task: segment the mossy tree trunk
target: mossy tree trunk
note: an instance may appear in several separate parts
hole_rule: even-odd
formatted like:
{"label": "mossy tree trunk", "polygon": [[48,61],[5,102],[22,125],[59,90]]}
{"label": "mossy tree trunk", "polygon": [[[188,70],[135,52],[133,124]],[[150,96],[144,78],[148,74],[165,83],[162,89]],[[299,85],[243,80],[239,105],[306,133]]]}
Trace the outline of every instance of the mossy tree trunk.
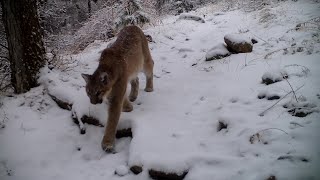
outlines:
{"label": "mossy tree trunk", "polygon": [[38,86],[37,82],[39,70],[41,68],[45,65],[45,51],[41,33],[37,10],[37,0],[1,0],[3,22],[5,27],[8,45],[11,70],[11,81],[16,93],[23,93],[28,91],[32,88]]}

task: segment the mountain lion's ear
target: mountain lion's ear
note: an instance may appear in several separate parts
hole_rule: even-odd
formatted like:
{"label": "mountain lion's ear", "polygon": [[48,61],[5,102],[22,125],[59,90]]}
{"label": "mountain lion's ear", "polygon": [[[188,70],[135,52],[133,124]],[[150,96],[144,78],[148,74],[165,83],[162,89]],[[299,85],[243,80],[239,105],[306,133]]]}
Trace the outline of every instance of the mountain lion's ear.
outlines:
{"label": "mountain lion's ear", "polygon": [[105,72],[104,72],[100,74],[100,81],[103,83],[107,83],[108,81],[108,74]]}
{"label": "mountain lion's ear", "polygon": [[90,76],[89,74],[81,74],[81,75],[87,84],[89,82]]}

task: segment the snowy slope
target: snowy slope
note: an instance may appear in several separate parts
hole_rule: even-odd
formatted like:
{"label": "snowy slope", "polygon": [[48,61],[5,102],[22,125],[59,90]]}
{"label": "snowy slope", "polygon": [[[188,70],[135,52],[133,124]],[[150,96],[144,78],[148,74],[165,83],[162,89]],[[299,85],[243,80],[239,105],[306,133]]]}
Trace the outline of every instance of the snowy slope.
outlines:
{"label": "snowy slope", "polygon": [[[25,94],[12,97],[2,97],[1,116],[5,127],[0,130],[0,179],[96,179],[149,179],[148,170],[152,169],[167,172],[181,173],[188,171],[185,179],[190,180],[266,179],[272,175],[279,179],[319,179],[320,151],[319,137],[320,117],[320,60],[319,5],[310,1],[299,1],[294,3],[290,1],[272,7],[249,13],[237,10],[217,14],[221,6],[203,8],[192,14],[197,15],[205,15],[205,23],[169,17],[160,25],[146,29],[144,33],[152,35],[154,42],[150,46],[155,63],[154,92],[148,93],[143,91],[145,79],[141,76],[139,97],[134,104],[134,112],[122,113],[119,127],[132,127],[133,138],[116,139],[116,154],[107,154],[101,150],[100,143],[104,128],[86,125],[86,134],[80,136],[78,126],[72,122],[71,113],[58,107],[47,94],[47,91],[74,104],[73,110],[80,116],[84,114],[94,116],[105,124],[107,104],[95,106],[90,104],[84,89],[84,80],[80,77],[80,73],[91,73],[95,70],[100,51],[109,43],[96,42],[80,54],[73,57],[79,61],[71,71],[43,70],[41,80],[43,85]],[[205,62],[206,51],[223,42],[223,36],[238,33],[258,40],[250,54],[234,54],[223,59]],[[263,75],[275,76],[280,72],[287,72],[288,79],[269,85],[261,84]],[[301,107],[304,112],[312,112],[305,117],[294,117],[288,111],[296,106]],[[127,170],[133,165],[143,166],[144,171],[137,176]],[[278,100],[259,99],[257,95],[280,96]],[[228,125],[223,129],[219,128],[220,124]],[[286,104],[290,104],[289,108],[283,108]],[[313,19],[312,23],[303,23]],[[295,94],[290,92],[293,87]]]}

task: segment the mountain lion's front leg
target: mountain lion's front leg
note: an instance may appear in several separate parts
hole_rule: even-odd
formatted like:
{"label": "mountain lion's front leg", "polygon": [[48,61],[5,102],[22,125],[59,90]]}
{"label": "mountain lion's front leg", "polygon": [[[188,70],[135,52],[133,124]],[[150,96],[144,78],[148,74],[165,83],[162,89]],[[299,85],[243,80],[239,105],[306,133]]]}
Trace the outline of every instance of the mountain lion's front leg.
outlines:
{"label": "mountain lion's front leg", "polygon": [[123,99],[123,106],[122,111],[125,112],[131,112],[133,109],[133,107],[128,98],[126,94]]}
{"label": "mountain lion's front leg", "polygon": [[114,149],[115,136],[118,122],[119,120],[122,109],[124,96],[125,96],[126,88],[126,82],[117,82],[115,86],[112,89],[110,100],[109,112],[107,124],[101,145],[102,149],[107,152],[112,152]]}

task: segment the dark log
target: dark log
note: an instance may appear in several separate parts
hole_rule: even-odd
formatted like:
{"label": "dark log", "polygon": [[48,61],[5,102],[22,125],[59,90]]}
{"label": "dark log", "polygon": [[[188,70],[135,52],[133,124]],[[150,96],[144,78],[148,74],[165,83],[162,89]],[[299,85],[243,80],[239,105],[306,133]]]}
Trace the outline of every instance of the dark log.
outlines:
{"label": "dark log", "polygon": [[185,179],[183,178],[187,175],[188,171],[183,172],[182,174],[172,173],[168,173],[164,172],[151,169],[150,171],[149,169],[149,173],[150,177],[156,180],[180,180]]}
{"label": "dark log", "polygon": [[72,107],[72,103],[67,102],[60,99],[53,95],[49,94],[49,95],[56,103],[60,108],[71,111]]}
{"label": "dark log", "polygon": [[117,130],[116,134],[116,138],[131,137],[132,138],[133,137],[132,134],[131,128],[126,128],[128,129],[123,129]]}

